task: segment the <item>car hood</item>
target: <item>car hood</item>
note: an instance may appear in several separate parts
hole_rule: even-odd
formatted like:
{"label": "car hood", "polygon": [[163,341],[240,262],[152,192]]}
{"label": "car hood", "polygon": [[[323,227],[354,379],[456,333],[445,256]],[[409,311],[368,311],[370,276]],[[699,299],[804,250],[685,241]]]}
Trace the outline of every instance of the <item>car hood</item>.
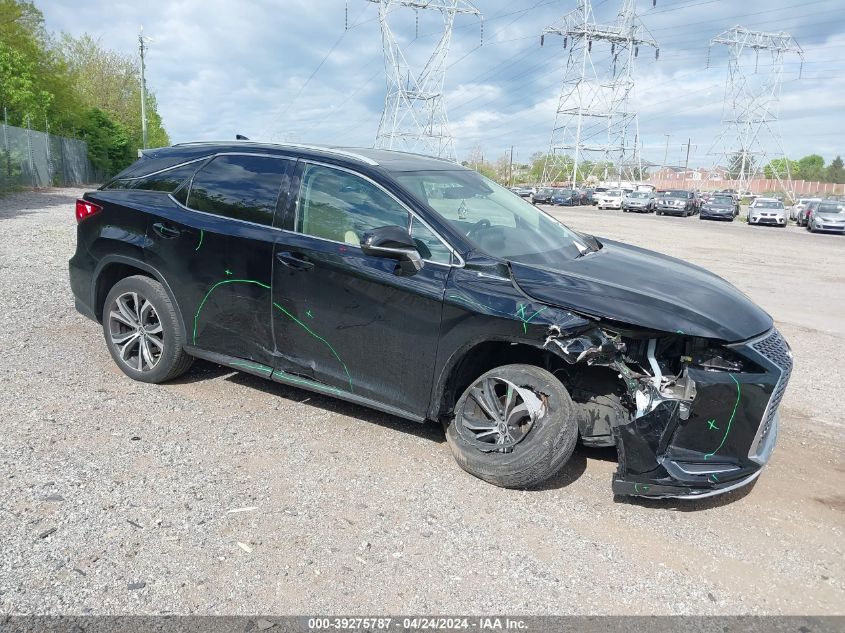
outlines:
{"label": "car hood", "polygon": [[813,215],[818,218],[823,219],[827,221],[832,221],[845,220],[845,214],[837,213],[832,213],[820,212],[816,211]]}
{"label": "car hood", "polygon": [[705,206],[706,208],[714,210],[731,210],[734,208],[733,205],[728,204],[724,204],[706,203]]}
{"label": "car hood", "polygon": [[772,318],[732,285],[720,277],[701,268],[665,255],[602,238],[600,250],[566,263],[555,270],[511,261],[511,267],[515,282],[529,296],[538,301],[590,315],[645,328],[731,342],[745,340],[769,330],[773,325]]}

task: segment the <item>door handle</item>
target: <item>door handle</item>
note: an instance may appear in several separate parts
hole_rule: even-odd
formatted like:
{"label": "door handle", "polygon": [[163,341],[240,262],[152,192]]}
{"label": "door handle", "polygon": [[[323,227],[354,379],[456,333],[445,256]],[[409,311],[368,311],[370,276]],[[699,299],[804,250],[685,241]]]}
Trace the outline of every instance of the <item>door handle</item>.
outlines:
{"label": "door handle", "polygon": [[308,260],[305,256],[297,253],[285,252],[279,252],[276,256],[279,263],[295,271],[309,271],[314,268],[314,264]]}
{"label": "door handle", "polygon": [[172,227],[164,223],[161,222],[153,224],[153,228],[156,233],[160,236],[166,239],[170,239],[175,238],[181,236],[182,232],[181,230]]}

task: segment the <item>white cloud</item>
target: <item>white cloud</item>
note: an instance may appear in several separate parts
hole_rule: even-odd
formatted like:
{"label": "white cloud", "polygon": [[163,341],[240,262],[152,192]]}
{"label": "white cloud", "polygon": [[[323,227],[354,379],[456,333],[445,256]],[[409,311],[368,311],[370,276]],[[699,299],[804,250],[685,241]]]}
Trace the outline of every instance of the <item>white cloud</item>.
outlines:
{"label": "white cloud", "polygon": [[[142,3],[113,3],[102,0],[40,0],[50,30],[98,36],[106,46],[128,53],[136,51],[139,25],[153,38],[148,61],[148,82],[157,95],[163,121],[175,142],[205,138],[234,138],[234,134],[301,141],[370,145],[377,129],[385,87],[376,6],[363,0],[350,0],[349,16],[354,28],[345,33],[343,0],[252,0],[243,3],[220,0],[148,0]],[[721,2],[688,6],[661,2],[654,9],[642,2],[643,20],[662,46],[659,62],[642,53],[637,62],[637,88],[633,102],[640,114],[640,131],[647,157],[660,162],[670,133],[670,161],[681,154],[681,144],[692,138],[694,163],[708,164],[707,149],[720,128],[726,67],[724,51],[714,53],[710,69],[705,68],[709,37],[738,23],[753,28],[791,31],[806,49],[805,81],[784,83],[780,125],[788,151],[797,157],[815,151],[828,159],[845,150],[845,136],[840,123],[845,97],[845,81],[838,58],[845,45],[845,25],[838,16],[839,1],[816,2],[810,12],[790,0],[748,0],[742,3]],[[457,18],[447,78],[447,109],[460,153],[480,144],[488,156],[498,156],[514,144],[521,159],[546,148],[553,124],[565,57],[560,40],[548,39],[544,48],[539,47],[539,32],[574,7],[574,0],[518,4],[504,0],[488,0],[480,6],[485,12],[485,44],[479,49],[479,24],[469,15]],[[408,48],[409,61],[419,61],[434,44],[438,16],[421,10],[419,36],[415,42],[414,11],[396,11],[395,31]],[[597,19],[606,22],[614,20],[617,3],[597,4]],[[335,43],[335,49],[316,73],[317,67]],[[817,16],[831,18],[822,24]]]}

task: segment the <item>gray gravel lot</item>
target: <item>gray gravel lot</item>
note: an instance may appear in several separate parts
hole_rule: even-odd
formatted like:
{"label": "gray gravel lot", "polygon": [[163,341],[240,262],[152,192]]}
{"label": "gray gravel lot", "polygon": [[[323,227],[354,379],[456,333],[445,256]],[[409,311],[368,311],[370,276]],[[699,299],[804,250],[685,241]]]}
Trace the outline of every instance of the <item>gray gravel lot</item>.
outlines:
{"label": "gray gravel lot", "polygon": [[468,476],[455,465],[441,431],[200,362],[183,379],[160,387],[131,382],[111,362],[97,325],[76,314],[67,282],[67,261],[75,246],[74,189],[0,197],[0,400],[5,428],[0,440],[0,610],[4,613],[181,613],[226,614],[379,613],[816,614],[845,613],[845,417],[842,392],[842,318],[845,301],[845,238],[781,230],[575,208],[554,211],[573,227],[652,248],[707,266],[730,280],[771,312],[796,352],[796,370],[784,404],[782,436],[771,465],[753,488],[720,498],[692,502],[614,500],[610,488],[615,452],[579,449],[564,471],[541,491],[504,491]]}

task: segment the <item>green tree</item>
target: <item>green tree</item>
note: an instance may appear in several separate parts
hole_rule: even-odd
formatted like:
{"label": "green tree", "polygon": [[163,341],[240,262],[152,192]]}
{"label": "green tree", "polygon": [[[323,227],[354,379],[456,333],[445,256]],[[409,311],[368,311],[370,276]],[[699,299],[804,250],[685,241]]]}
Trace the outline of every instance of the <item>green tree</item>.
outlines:
{"label": "green tree", "polygon": [[836,157],[826,169],[826,180],[827,182],[840,184],[845,183],[845,168],[841,156],[837,155]]}
{"label": "green tree", "polygon": [[731,179],[739,179],[743,173],[746,177],[754,173],[756,165],[756,158],[750,153],[746,151],[736,151],[729,158],[728,171]]}
{"label": "green tree", "polygon": [[780,178],[784,179],[788,177],[797,178],[800,172],[800,168],[796,161],[793,161],[787,158],[780,158],[772,160],[763,167],[764,176],[768,179]]}
{"label": "green tree", "polygon": [[[131,55],[124,55],[105,49],[95,40],[86,34],[76,38],[64,34],[57,43],[46,31],[42,14],[30,0],[0,0],[0,107],[7,107],[10,124],[24,126],[29,122],[34,129],[44,130],[48,124],[52,134],[79,135],[89,142],[90,160],[107,176],[132,161],[136,149],[141,147],[140,95],[141,91],[137,60]],[[155,95],[147,94],[148,137],[150,146],[169,145],[169,139],[157,109]]]}
{"label": "green tree", "polygon": [[[89,108],[97,108],[110,114],[130,135],[137,148],[142,147],[142,130],[140,114],[141,91],[139,62],[133,55],[126,55],[103,48],[98,41],[86,34],[76,38],[68,34],[62,34],[59,44],[59,51],[67,67],[67,72],[83,104]],[[155,95],[148,90],[146,103],[148,130],[148,145],[153,147],[170,145],[170,141],[157,110]]]}
{"label": "green tree", "polygon": [[89,108],[80,118],[77,133],[88,145],[89,157],[95,169],[106,175],[113,174],[129,165],[133,160],[133,145],[129,135],[123,126],[114,120],[105,112],[97,108]]}
{"label": "green tree", "polygon": [[797,161],[799,174],[801,179],[811,181],[823,181],[825,176],[824,167],[824,158],[819,155],[813,154],[803,157]]}

